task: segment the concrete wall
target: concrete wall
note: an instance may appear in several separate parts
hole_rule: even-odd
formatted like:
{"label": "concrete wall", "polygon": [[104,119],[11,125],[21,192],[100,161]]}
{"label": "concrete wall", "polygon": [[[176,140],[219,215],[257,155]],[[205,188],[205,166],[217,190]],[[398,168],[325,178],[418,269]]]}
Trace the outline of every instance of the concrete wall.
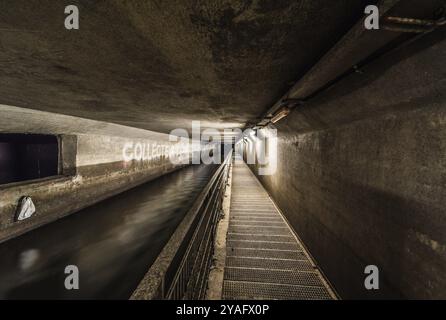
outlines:
{"label": "concrete wall", "polygon": [[[278,169],[275,175],[259,177],[261,181],[276,201],[342,298],[446,298],[446,174],[446,69],[444,64],[446,55],[445,29],[428,35],[374,62],[359,72],[348,77],[292,113],[278,124]],[[377,265],[380,270],[380,290],[367,291],[364,287],[364,269],[366,265]]]}
{"label": "concrete wall", "polygon": [[[137,129],[78,118],[0,105],[0,132],[56,134],[61,140],[61,175],[41,180],[17,183],[0,186],[0,241],[7,239],[71,213],[111,196],[181,167],[182,165],[172,163],[170,156],[180,155],[186,158],[190,156],[189,143],[177,144],[169,141],[168,135]],[[23,196],[31,196],[36,206],[36,214],[28,220],[18,222],[14,221],[18,201]],[[138,159],[128,160],[134,153],[137,145],[145,146],[144,159],[139,158],[141,151],[137,151]]]}

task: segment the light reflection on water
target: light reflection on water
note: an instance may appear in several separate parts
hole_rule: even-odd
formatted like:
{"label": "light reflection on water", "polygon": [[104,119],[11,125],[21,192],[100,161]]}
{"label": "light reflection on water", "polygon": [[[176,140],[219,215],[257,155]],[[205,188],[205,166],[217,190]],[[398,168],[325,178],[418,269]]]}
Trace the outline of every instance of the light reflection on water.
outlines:
{"label": "light reflection on water", "polygon": [[[79,298],[86,299],[98,298],[113,299],[127,299],[135,288],[166,243],[190,206],[208,181],[216,166],[199,165],[185,168],[133,189],[48,225],[30,232],[16,239],[11,240],[0,245],[0,299],[25,298],[45,299],[50,298],[75,299]],[[78,265],[80,277],[80,290],[65,290],[64,283],[65,277],[64,270],[67,265]]]}

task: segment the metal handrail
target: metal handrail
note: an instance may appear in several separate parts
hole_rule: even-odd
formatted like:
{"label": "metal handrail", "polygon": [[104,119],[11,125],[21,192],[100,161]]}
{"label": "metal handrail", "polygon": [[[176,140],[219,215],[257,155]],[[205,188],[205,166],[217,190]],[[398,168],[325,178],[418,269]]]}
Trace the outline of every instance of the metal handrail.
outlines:
{"label": "metal handrail", "polygon": [[232,155],[231,152],[213,175],[192,206],[140,283],[129,299],[141,300],[162,299],[200,299],[204,297],[205,291],[213,250],[213,239],[215,235],[216,226],[221,208],[224,191],[227,181]]}

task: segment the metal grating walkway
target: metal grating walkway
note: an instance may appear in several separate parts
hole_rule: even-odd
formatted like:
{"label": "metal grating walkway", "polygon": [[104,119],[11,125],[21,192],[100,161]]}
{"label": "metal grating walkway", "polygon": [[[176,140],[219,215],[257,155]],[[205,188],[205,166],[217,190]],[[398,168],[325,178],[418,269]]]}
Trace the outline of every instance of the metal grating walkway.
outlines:
{"label": "metal grating walkway", "polygon": [[227,252],[223,285],[223,299],[332,299],[334,296],[307,254],[294,235],[287,223],[279,212],[263,187],[245,163],[236,160],[233,169],[230,217],[227,238]]}

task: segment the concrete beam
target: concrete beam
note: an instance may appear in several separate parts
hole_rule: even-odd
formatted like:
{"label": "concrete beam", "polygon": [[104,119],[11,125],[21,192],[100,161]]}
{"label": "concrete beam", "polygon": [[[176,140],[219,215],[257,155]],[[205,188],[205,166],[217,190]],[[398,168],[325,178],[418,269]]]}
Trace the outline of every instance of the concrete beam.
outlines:
{"label": "concrete beam", "polygon": [[[365,16],[356,23],[356,24],[334,47],[326,53],[322,59],[314,66],[278,101],[262,116],[262,120],[259,124],[264,125],[269,121],[265,120],[269,118],[282,106],[284,100],[307,101],[349,72],[354,71],[363,64],[370,62],[370,57],[376,58],[378,51],[381,55],[402,41],[394,42],[402,37],[403,32],[392,32],[382,28],[378,30],[369,30],[365,29],[364,24]],[[410,1],[402,2],[398,0],[386,0],[380,2],[378,6],[381,18],[389,14],[394,15],[405,15],[414,16],[418,18],[432,18],[434,14],[439,7],[438,1],[428,1],[424,3],[420,3],[417,1]],[[386,47],[393,43],[391,47]],[[384,48],[384,52],[379,52]]]}

